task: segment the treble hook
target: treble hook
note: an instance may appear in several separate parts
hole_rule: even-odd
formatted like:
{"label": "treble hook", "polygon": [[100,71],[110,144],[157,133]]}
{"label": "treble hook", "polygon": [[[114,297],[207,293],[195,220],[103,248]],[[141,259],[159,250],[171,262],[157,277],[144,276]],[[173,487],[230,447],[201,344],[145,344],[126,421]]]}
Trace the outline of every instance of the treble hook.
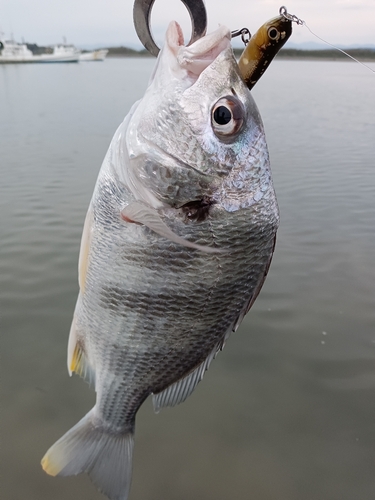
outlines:
{"label": "treble hook", "polygon": [[[135,0],[133,10],[133,18],[135,29],[140,40],[144,46],[153,56],[157,57],[160,50],[156,44],[152,36],[150,27],[151,11],[155,0]],[[207,15],[203,0],[181,0],[189,12],[192,24],[192,35],[188,44],[188,46],[206,34],[207,24]]]}

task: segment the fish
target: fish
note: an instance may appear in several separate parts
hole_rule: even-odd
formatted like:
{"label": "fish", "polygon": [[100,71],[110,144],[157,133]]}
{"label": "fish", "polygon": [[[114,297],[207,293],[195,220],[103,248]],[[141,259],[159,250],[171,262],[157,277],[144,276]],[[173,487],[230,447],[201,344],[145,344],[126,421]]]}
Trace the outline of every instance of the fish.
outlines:
{"label": "fish", "polygon": [[292,33],[292,21],[281,14],[265,22],[250,39],[240,57],[238,63],[242,76],[250,91],[261,77],[279,51],[290,37]]}
{"label": "fish", "polygon": [[95,386],[96,402],[93,408],[49,449],[42,460],[42,468],[51,476],[68,476],[86,472],[98,489],[111,500],[127,500],[130,489],[136,413],[145,400],[151,395],[155,411],[182,403],[193,392],[218,352],[222,350],[228,338],[238,327],[260,292],[271,262],[279,220],[279,213],[271,172],[265,133],[259,111],[242,78],[230,44],[230,30],[223,26],[186,47],[180,25],[171,22],[144,97],[135,103],[115,133],[99,173],[84,224],[79,259],[79,291],[68,342],[68,370],[78,374]]}

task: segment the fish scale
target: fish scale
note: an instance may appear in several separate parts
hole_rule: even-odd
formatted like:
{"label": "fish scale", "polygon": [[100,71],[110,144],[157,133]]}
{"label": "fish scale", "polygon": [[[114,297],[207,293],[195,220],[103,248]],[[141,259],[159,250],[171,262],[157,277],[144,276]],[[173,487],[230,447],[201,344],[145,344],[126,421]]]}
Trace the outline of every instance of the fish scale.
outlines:
{"label": "fish scale", "polygon": [[[147,253],[143,248],[142,261],[147,263],[142,272],[137,269],[133,280],[130,272],[135,270],[133,263],[139,258],[140,250],[138,246],[126,245],[126,257],[131,263],[130,269],[122,268],[127,287],[112,289],[114,296],[108,297],[108,291],[98,295],[98,267],[107,278],[111,275],[118,277],[117,268],[112,265],[116,259],[95,250],[95,241],[91,242],[93,254],[98,255],[98,263],[92,266],[87,278],[90,283],[90,272],[97,286],[89,288],[86,299],[90,306],[87,310],[87,330],[99,332],[108,331],[110,323],[114,333],[126,330],[135,334],[122,347],[127,353],[126,359],[115,362],[113,356],[105,358],[103,365],[122,375],[122,380],[127,380],[127,390],[134,384],[140,394],[137,402],[125,395],[120,406],[119,388],[113,384],[113,391],[108,390],[102,404],[98,397],[98,407],[108,409],[103,414],[103,420],[108,415],[116,426],[124,422],[124,411],[119,412],[119,423],[108,410],[112,410],[115,404],[121,408],[132,408],[126,424],[131,426],[138,407],[150,392],[156,392],[175,381],[202,361],[220,340],[223,334],[233,324],[245,302],[257,285],[262,268],[266,266],[273,242],[274,224],[270,224],[269,230],[257,224],[253,213],[244,210],[242,220],[237,212],[233,217],[237,224],[231,224],[230,218],[225,220],[225,225],[220,221],[210,221],[215,237],[241,249],[222,256],[210,256],[213,266],[209,269],[207,256],[200,256],[196,250],[196,258],[191,258],[189,267],[181,257],[187,254],[186,250],[167,241],[163,244],[158,236],[150,235],[152,241]],[[108,211],[108,205],[105,205],[105,217],[98,214],[97,223],[104,221],[103,227],[98,228],[98,235],[107,234],[109,239],[121,241],[107,226],[115,226],[120,233],[123,229],[118,223],[119,207],[113,206],[112,215]],[[156,352],[144,362],[138,365],[138,373],[132,373],[140,342],[145,342],[145,337],[149,337],[152,345],[158,346]],[[92,339],[101,360],[110,343],[108,337],[97,336]],[[160,284],[165,282],[165,275],[160,266],[160,257],[164,263],[175,262],[174,280],[169,273],[167,284],[160,288]],[[174,342],[173,354],[166,359],[165,367],[159,360],[164,342]],[[104,324],[90,324],[89,318],[103,318],[94,313],[101,308],[112,313]],[[184,350],[185,344],[190,347],[189,351],[200,355],[188,356],[187,368],[181,361],[180,350]],[[118,249],[111,247],[101,238],[99,243],[100,248],[111,249],[114,254],[121,254],[123,241]],[[143,327],[140,334],[137,323],[133,326],[129,319],[135,309],[136,317]],[[155,330],[160,331],[156,321],[160,316],[162,311],[163,328],[159,335],[155,335]],[[243,276],[243,266],[251,268],[252,274]],[[199,326],[195,323],[191,326],[191,317],[200,317]],[[202,304],[201,298],[209,294],[211,299],[207,308],[207,300]],[[197,274],[199,278],[195,291],[191,284],[192,278],[197,282]],[[220,314],[220,325],[211,323]],[[220,288],[216,282],[221,279],[226,284]],[[154,292],[139,292],[141,286]],[[207,229],[201,228],[202,234],[207,235]],[[110,297],[113,307],[107,308]],[[157,366],[157,371],[150,370],[152,366]],[[182,269],[179,264],[182,260],[185,264]],[[220,278],[216,272],[220,265]],[[258,238],[261,231],[263,238]],[[242,265],[236,266],[237,260]],[[175,324],[179,325],[177,333]],[[135,352],[132,343],[137,347]],[[146,232],[146,228],[138,228]],[[127,320],[119,320],[120,316]],[[128,284],[133,282],[133,288]],[[249,231],[253,238],[249,238]]]}
{"label": "fish scale", "polygon": [[[270,224],[268,233],[264,225],[258,226],[252,214],[244,210],[242,219],[238,212],[233,217],[235,225],[227,218],[225,226],[213,216],[201,226],[211,225],[216,238],[227,243],[232,240],[241,251],[210,257],[199,255],[181,270],[177,264],[182,260],[180,254],[186,254],[186,250],[167,241],[163,242],[157,236],[152,238],[148,252],[142,251],[148,266],[136,270],[134,283],[129,272],[133,268],[133,253],[138,254],[140,250],[128,244],[126,254],[131,264],[130,270],[125,269],[126,282],[122,287],[112,287],[109,291],[107,283],[101,293],[97,294],[98,284],[91,292],[95,298],[88,295],[87,300],[92,306],[87,310],[90,317],[103,317],[111,302],[111,324],[115,331],[124,331],[123,320],[115,322],[115,318],[126,318],[126,332],[139,332],[138,325],[132,325],[129,319],[133,310],[137,311],[137,320],[141,314],[142,332],[122,346],[127,352],[132,351],[134,343],[138,353],[140,341],[146,343],[148,339],[158,347],[156,353],[148,358],[148,365],[141,367],[141,376],[145,369],[150,378],[143,378],[143,389],[137,376],[133,383],[138,387],[143,402],[143,393],[154,384],[155,392],[177,380],[188,370],[193,368],[202,361],[220,340],[223,334],[235,321],[248,298],[258,283],[262,268],[266,267],[273,242],[274,225]],[[175,272],[168,274],[168,281],[165,285],[165,271],[160,266],[159,254],[165,262],[176,261]],[[165,359],[165,366],[160,361],[160,352],[173,342],[173,355]],[[188,356],[187,367],[181,362],[180,351],[188,347],[197,356]],[[100,357],[108,343],[108,339],[100,337],[96,340]],[[101,255],[97,265],[103,270],[103,263],[113,263],[112,257]],[[133,381],[129,379],[126,365],[123,360],[119,363],[130,388]],[[99,325],[95,324],[95,331],[108,330],[108,324]],[[252,273],[243,276],[244,265],[252,269]],[[111,273],[116,276],[117,268],[102,273],[107,277]],[[93,265],[91,271],[96,280],[99,271]],[[115,209],[112,215],[115,226],[119,211]],[[94,315],[95,309],[103,308],[103,314]],[[108,363],[111,369],[115,369],[112,358]],[[212,324],[220,312],[220,322]],[[118,251],[112,247],[113,254],[121,253],[121,247]],[[113,231],[106,231],[109,237],[113,239]],[[148,368],[157,366],[158,374]],[[199,321],[191,321],[192,317],[199,317]],[[202,228],[202,233],[207,235],[207,229]],[[133,366],[132,356],[128,363]],[[162,328],[157,324],[161,318]],[[218,286],[221,280],[225,286]]]}
{"label": "fish scale", "polygon": [[[192,393],[217,353],[240,323],[260,291],[271,261],[279,219],[263,126],[256,106],[240,75],[230,44],[230,31],[223,26],[188,47],[181,46],[182,35],[177,23],[171,23],[153,78],[142,100],[135,104],[115,134],[99,174],[84,226],[79,261],[80,290],[69,339],[68,352],[68,369],[95,382],[96,404],[90,412],[51,447],[42,461],[43,468],[51,475],[71,475],[86,471],[98,488],[111,500],[126,500],[130,489],[132,455],[136,413],[147,397],[152,395],[155,410],[181,403]],[[215,106],[225,108],[230,121],[216,121]]]}

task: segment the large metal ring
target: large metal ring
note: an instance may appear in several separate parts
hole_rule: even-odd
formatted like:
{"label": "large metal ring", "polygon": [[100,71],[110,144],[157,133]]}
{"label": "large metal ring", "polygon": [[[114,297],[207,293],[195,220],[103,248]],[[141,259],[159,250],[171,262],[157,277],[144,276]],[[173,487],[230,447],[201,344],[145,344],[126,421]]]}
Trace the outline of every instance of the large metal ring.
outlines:
{"label": "large metal ring", "polygon": [[[156,57],[160,50],[154,41],[152,36],[150,27],[151,11],[155,0],[135,0],[133,10],[133,17],[135,29],[141,42],[150,53]],[[203,0],[181,0],[189,12],[192,24],[192,35],[188,45],[205,35],[207,27],[207,15]]]}

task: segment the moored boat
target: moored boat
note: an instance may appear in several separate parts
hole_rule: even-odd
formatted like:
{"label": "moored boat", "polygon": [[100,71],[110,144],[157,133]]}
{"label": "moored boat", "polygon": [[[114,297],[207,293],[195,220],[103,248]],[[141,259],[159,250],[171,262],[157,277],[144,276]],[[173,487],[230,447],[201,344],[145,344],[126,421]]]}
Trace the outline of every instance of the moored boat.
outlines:
{"label": "moored boat", "polygon": [[79,57],[81,52],[72,45],[56,45],[50,48],[50,52],[36,55],[23,43],[19,43],[13,40],[8,40],[0,39],[0,63],[38,63],[73,62],[79,62]]}
{"label": "moored boat", "polygon": [[107,49],[99,49],[101,50],[97,50],[88,52],[84,52],[80,54],[79,60],[82,61],[103,61],[107,55],[108,51]]}

